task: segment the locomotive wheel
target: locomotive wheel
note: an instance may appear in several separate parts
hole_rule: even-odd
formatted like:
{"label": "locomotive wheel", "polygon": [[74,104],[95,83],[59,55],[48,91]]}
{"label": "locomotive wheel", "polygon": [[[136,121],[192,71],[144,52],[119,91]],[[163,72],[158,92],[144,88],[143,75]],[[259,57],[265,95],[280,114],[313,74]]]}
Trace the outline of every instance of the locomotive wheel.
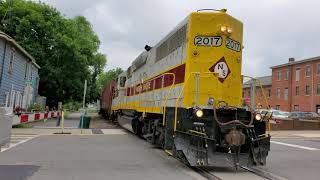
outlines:
{"label": "locomotive wheel", "polygon": [[143,125],[139,120],[138,118],[134,118],[132,121],[132,128],[135,134],[139,136],[139,138],[142,134],[142,129]]}

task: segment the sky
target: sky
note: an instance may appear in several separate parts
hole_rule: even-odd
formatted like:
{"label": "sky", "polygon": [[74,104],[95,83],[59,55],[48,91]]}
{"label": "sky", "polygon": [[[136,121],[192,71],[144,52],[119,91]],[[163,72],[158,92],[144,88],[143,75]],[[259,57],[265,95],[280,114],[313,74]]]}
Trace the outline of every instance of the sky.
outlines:
{"label": "sky", "polygon": [[101,42],[100,52],[107,55],[108,63],[105,70],[120,67],[126,70],[134,59],[143,51],[146,44],[153,46],[159,41],[190,13],[197,10],[206,8],[219,9],[226,8],[229,14],[244,22],[243,57],[243,70],[242,74],[252,76],[258,76],[271,75],[270,66],[287,63],[289,57],[293,57],[297,60],[301,60],[305,58],[320,56],[320,36],[318,31],[320,30],[320,14],[319,9],[320,5],[320,1],[314,0],[216,0],[101,0],[40,0],[51,5],[58,9],[65,16],[71,18],[78,15],[81,15],[86,17],[99,37]]}

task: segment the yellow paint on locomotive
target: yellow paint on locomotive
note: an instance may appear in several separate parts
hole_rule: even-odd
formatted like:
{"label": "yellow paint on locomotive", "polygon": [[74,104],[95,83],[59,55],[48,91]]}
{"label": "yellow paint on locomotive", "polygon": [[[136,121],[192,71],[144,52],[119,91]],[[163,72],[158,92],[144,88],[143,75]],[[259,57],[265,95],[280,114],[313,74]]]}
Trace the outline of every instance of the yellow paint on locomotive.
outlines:
{"label": "yellow paint on locomotive", "polygon": [[[242,56],[242,46],[239,52],[227,48],[226,43],[227,38],[229,38],[242,44],[243,27],[242,23],[224,12],[216,12],[212,13],[206,12],[202,12],[198,13],[192,13],[189,18],[187,53],[185,83],[185,88],[183,98],[183,107],[191,107],[197,104],[199,106],[206,106],[208,102],[208,98],[211,97],[218,101],[224,101],[233,106],[240,106],[242,103],[242,80],[241,76]],[[217,77],[210,73],[209,69],[223,57],[224,57],[230,73],[224,80],[222,83]],[[201,46],[195,45],[195,36],[205,36],[209,37],[216,36],[222,36],[222,43],[219,47]],[[196,102],[196,77],[195,72],[200,72],[200,77],[198,83],[198,102]],[[221,31],[222,26],[229,28],[232,32],[230,33]]]}
{"label": "yellow paint on locomotive", "polygon": [[[173,85],[173,87],[180,86],[184,87],[180,95],[183,100],[181,101],[176,101],[176,106],[188,108],[196,105],[206,108],[208,103],[208,98],[212,97],[217,101],[224,101],[233,106],[242,106],[242,78],[241,74],[242,58],[242,44],[243,26],[241,22],[226,13],[222,11],[218,12],[195,12],[190,14],[188,20],[186,60],[186,65],[184,82],[179,84]],[[142,98],[140,101],[122,102],[112,106],[112,110],[127,109],[133,109],[139,112],[162,113],[162,107],[156,106],[142,106]],[[222,43],[219,47],[201,46],[195,45],[195,38],[199,36],[203,37],[222,36]],[[217,74],[212,73],[209,69],[222,59],[224,58],[230,72],[226,78],[221,81],[218,79]],[[240,51],[236,51],[226,47],[226,42],[227,38],[240,43]],[[230,33],[220,31],[222,26],[227,28],[231,28],[232,32]],[[200,77],[198,82],[198,89],[196,84],[196,74],[198,72]],[[162,91],[171,87],[167,87],[150,91]],[[152,98],[148,101],[154,101]],[[174,67],[170,67],[167,71]]]}

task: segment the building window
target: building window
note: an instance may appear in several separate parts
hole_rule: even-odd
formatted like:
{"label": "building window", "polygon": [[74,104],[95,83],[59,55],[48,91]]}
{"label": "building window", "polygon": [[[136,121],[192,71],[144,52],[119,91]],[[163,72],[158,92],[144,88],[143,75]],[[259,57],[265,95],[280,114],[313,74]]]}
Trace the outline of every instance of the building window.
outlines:
{"label": "building window", "polygon": [[275,107],[276,110],[280,110],[280,105],[276,105],[276,109]]}
{"label": "building window", "polygon": [[311,69],[309,65],[305,67],[307,68],[306,69],[305,73],[306,77],[310,77],[311,73]]}
{"label": "building window", "polygon": [[294,111],[299,111],[299,105],[294,105]]}
{"label": "building window", "polygon": [[317,74],[320,74],[320,64],[317,64]]}
{"label": "building window", "polygon": [[26,63],[25,68],[25,77],[23,78],[27,79],[28,73],[28,63]]}
{"label": "building window", "polygon": [[288,80],[289,75],[289,71],[285,71],[285,74],[284,79],[287,80]]}
{"label": "building window", "polygon": [[297,68],[295,73],[295,77],[296,81],[299,81],[300,79],[300,68]]}
{"label": "building window", "polygon": [[305,88],[305,95],[310,95],[310,93],[311,89],[309,85],[306,85]]}
{"label": "building window", "polygon": [[13,49],[11,49],[10,61],[9,62],[8,69],[8,73],[11,74],[12,74],[13,70],[13,65],[15,57],[15,50]]}
{"label": "building window", "polygon": [[300,95],[300,91],[299,86],[296,86],[295,89],[295,95],[298,96]]}
{"label": "building window", "polygon": [[287,100],[288,100],[288,88],[285,88],[284,91],[284,99]]}
{"label": "building window", "polygon": [[317,84],[317,90],[316,88],[317,92],[317,95],[320,95],[320,84]]}
{"label": "building window", "polygon": [[267,97],[271,97],[271,89],[267,89]]}
{"label": "building window", "polygon": [[281,72],[277,72],[277,77],[276,77],[278,81],[281,79]]}
{"label": "building window", "polygon": [[276,91],[276,95],[279,99],[280,97],[280,88],[277,88]]}

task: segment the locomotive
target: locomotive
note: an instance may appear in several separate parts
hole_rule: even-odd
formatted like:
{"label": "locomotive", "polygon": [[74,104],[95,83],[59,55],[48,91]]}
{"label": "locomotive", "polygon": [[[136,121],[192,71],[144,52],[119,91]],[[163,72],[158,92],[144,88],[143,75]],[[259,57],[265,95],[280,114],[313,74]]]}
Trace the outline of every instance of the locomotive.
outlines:
{"label": "locomotive", "polygon": [[226,13],[226,9],[221,10],[192,12],[166,36],[153,47],[146,45],[144,50],[132,63],[130,67],[109,84],[105,86],[101,99],[103,112],[113,119],[117,120],[122,127],[145,139],[152,144],[162,147],[165,151],[189,165],[198,167],[219,166],[229,166],[229,167],[265,165],[267,156],[270,149],[270,138],[266,116],[260,114],[251,107],[243,107],[242,90],[243,77],[241,73],[242,59],[243,23]]}

